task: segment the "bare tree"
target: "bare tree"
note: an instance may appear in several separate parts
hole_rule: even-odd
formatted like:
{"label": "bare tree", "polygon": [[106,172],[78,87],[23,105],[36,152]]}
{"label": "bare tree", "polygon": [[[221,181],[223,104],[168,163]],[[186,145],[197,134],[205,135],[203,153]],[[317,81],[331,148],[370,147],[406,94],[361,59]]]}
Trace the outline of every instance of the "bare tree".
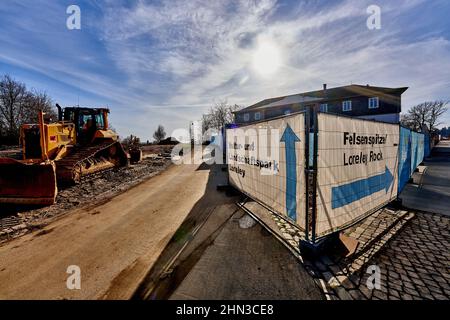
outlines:
{"label": "bare tree", "polygon": [[430,131],[435,129],[442,122],[438,121],[447,110],[446,106],[449,102],[439,101],[427,101],[412,107],[406,114],[402,115],[401,122],[404,126],[416,131],[422,131],[425,127]]}
{"label": "bare tree", "polygon": [[436,127],[442,124],[440,120],[440,118],[448,111],[447,104],[450,102],[446,101],[438,100],[440,101],[435,101],[430,103],[429,117],[428,124],[430,130],[434,130],[439,128]]}
{"label": "bare tree", "polygon": [[239,110],[241,106],[235,105],[228,105],[226,101],[221,101],[211,108],[208,113],[203,115],[202,122],[202,127],[203,133],[209,129],[215,129],[219,130],[227,124],[231,124],[234,120],[234,116],[233,112]]}
{"label": "bare tree", "polygon": [[203,113],[201,122],[202,126],[202,132],[206,132],[208,129],[212,127],[212,116],[209,112],[208,114],[204,114]]}
{"label": "bare tree", "polygon": [[409,128],[409,129],[417,131],[418,126],[418,121],[416,117],[409,113],[405,113],[407,114],[402,114],[401,117],[400,123],[405,127]]}
{"label": "bare tree", "polygon": [[[3,120],[2,122],[3,118],[1,113],[0,116],[0,138],[5,135],[6,135],[5,129],[6,131],[5,125]],[[1,145],[1,141],[0,143]]]}
{"label": "bare tree", "polygon": [[28,92],[25,98],[25,104],[24,113],[22,116],[22,123],[35,123],[39,120],[37,118],[39,111],[44,111],[46,119],[51,119],[56,122],[57,118],[57,115],[54,108],[52,99],[48,96],[46,92],[34,90],[34,89]]}
{"label": "bare tree", "polygon": [[158,143],[165,138],[166,134],[164,127],[162,125],[158,125],[158,127],[155,132],[154,131],[153,137],[156,141]]}
{"label": "bare tree", "polygon": [[46,113],[46,119],[51,118],[56,120],[56,113],[52,106],[52,99],[44,92],[34,90],[28,91],[25,84],[15,80],[8,75],[4,75],[0,80],[0,135],[5,137],[4,143],[13,143],[18,139],[20,126],[25,123],[37,123],[38,119],[38,112],[41,110]]}
{"label": "bare tree", "polygon": [[18,134],[18,130],[23,116],[26,98],[28,94],[25,85],[12,79],[9,75],[5,75],[0,81],[0,114],[1,116],[0,121],[2,121],[7,135],[16,137]]}

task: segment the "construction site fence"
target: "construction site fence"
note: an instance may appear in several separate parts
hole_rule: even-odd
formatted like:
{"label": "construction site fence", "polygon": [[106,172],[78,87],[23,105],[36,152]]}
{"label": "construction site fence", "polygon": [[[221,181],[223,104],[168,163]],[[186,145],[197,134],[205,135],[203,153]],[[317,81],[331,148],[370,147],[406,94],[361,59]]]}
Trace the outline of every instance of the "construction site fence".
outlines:
{"label": "construction site fence", "polygon": [[[419,133],[395,124],[319,112],[311,108],[303,112],[241,126],[231,125],[226,128],[224,138],[230,184],[249,197],[262,204],[304,232],[305,241],[315,243],[329,235],[347,228],[396,199],[410,179],[412,174],[425,157],[429,156],[436,140],[428,134]],[[274,138],[272,133],[275,128],[280,135]],[[264,135],[256,133],[263,129]]]}

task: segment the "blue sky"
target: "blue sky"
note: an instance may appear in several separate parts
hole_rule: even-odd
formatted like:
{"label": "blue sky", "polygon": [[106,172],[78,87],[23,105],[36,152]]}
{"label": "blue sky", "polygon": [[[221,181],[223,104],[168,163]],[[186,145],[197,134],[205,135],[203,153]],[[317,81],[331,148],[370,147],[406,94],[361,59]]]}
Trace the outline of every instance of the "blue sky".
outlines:
{"label": "blue sky", "polygon": [[[22,1],[4,0],[0,8],[0,74],[6,73],[34,88],[47,91],[61,105],[107,106],[111,108],[111,122],[122,136],[132,133],[149,140],[158,124],[163,124],[169,133],[176,128],[188,128],[189,121],[200,119],[202,113],[219,101],[246,106],[265,98],[319,89],[326,82],[330,87],[354,83],[393,87],[400,86],[411,87],[403,96],[403,110],[429,99],[450,99],[450,0],[349,1],[327,0],[283,1],[268,0],[256,1],[202,1],[198,0],[142,1],[99,0],[83,1]],[[66,26],[66,8],[73,3],[81,8],[81,30],[68,30]],[[381,30],[370,30],[366,27],[367,7],[373,3],[381,8]],[[450,114],[446,113],[445,125],[450,126]]]}

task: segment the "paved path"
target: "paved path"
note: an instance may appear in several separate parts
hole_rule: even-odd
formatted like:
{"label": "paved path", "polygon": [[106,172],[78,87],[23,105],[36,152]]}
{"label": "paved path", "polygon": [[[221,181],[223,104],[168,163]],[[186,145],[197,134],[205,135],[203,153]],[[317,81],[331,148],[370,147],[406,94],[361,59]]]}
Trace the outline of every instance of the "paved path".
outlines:
{"label": "paved path", "polygon": [[202,256],[179,286],[170,299],[212,299],[219,300],[223,299],[299,300],[319,300],[325,298],[320,288],[294,255],[258,223],[248,229],[239,228],[239,219],[244,215],[244,211],[239,211],[225,224],[211,245],[207,248]]}
{"label": "paved path", "polygon": [[[450,232],[450,143],[441,142],[433,152],[433,156],[425,161],[426,169],[418,178],[419,185],[408,184],[402,193],[403,204],[409,208],[403,218],[402,211],[396,212],[377,213],[352,228],[345,232],[360,241],[359,250],[365,254],[352,256],[347,259],[324,256],[322,260],[310,266],[320,273],[331,289],[333,299],[429,300],[450,300]],[[380,288],[368,289],[367,282],[371,273],[367,273],[367,268],[374,265],[380,268]],[[377,232],[382,236],[376,237]]]}
{"label": "paved path", "polygon": [[[273,236],[257,223],[245,225],[252,227],[243,230],[238,223],[244,212],[234,203],[242,197],[225,192],[221,192],[208,188],[203,199],[199,200],[173,239],[160,256],[135,295],[135,299],[264,299],[324,299],[319,286],[310,276],[297,258]],[[210,181],[226,182],[226,175],[217,165],[209,168]],[[214,195],[214,202],[207,201]]]}
{"label": "paved path", "polygon": [[425,161],[426,168],[419,180],[419,185],[408,184],[400,195],[404,206],[408,208],[429,212],[438,213],[450,216],[450,141],[441,141],[433,150],[433,156]]}
{"label": "paved path", "polygon": [[370,261],[367,265],[377,265],[381,272],[381,286],[379,290],[368,290],[366,284],[369,273],[363,273],[358,287],[369,299],[412,300],[450,300],[450,253],[449,249],[450,245],[450,218],[438,214],[416,213],[415,218],[390,241],[382,251]]}
{"label": "paved path", "polygon": [[[171,167],[161,174],[114,198],[110,201],[87,209],[79,209],[52,223],[47,227],[12,241],[0,247],[0,299],[69,299],[128,298],[154,262],[197,201],[203,197],[209,177],[208,170],[198,170],[198,165],[184,165]],[[68,290],[66,286],[67,270],[68,265],[78,265],[81,269],[81,290]]]}

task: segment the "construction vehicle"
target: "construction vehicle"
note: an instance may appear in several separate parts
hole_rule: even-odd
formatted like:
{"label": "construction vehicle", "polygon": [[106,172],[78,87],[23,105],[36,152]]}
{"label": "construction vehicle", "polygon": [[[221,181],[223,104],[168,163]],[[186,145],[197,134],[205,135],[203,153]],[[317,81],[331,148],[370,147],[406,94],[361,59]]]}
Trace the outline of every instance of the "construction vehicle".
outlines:
{"label": "construction vehicle", "polygon": [[130,137],[130,141],[128,143],[128,153],[130,156],[130,162],[131,164],[135,164],[141,162],[143,158],[143,154],[139,138],[135,136],[131,135]]}
{"label": "construction vehicle", "polygon": [[39,112],[39,124],[24,124],[20,130],[20,141],[23,151],[23,160],[17,160],[10,158],[0,158],[0,203],[6,203],[32,205],[49,205],[54,203],[57,195],[58,185],[63,185],[79,183],[83,178],[102,171],[128,164],[128,156],[118,139],[118,135],[108,127],[108,118],[109,108],[89,108],[75,107],[61,108],[57,103],[58,113],[58,122],[44,121],[44,113]]}

